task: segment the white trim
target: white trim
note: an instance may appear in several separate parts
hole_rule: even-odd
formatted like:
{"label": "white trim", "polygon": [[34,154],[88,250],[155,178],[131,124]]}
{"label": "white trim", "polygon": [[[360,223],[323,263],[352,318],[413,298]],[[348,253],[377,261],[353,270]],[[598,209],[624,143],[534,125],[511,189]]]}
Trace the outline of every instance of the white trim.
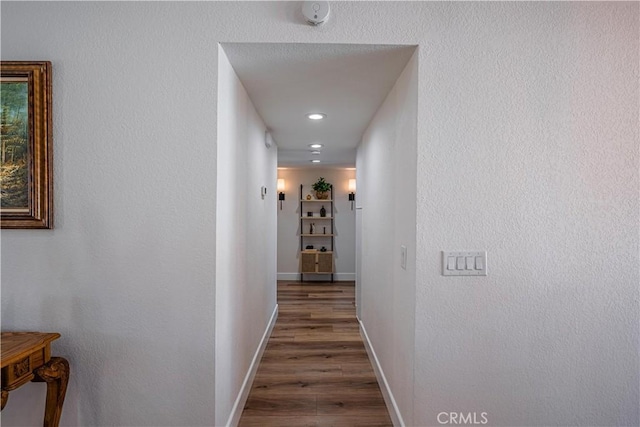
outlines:
{"label": "white trim", "polygon": [[335,273],[333,278],[337,281],[355,281],[356,276],[355,273]]}
{"label": "white trim", "polygon": [[241,417],[242,413],[257,371],[261,359],[276,321],[278,316],[278,305],[276,304],[269,323],[266,328],[259,345],[255,353],[249,368],[233,406],[228,420],[225,426],[237,426]]}
{"label": "white trim", "polygon": [[[277,275],[277,280],[295,281],[300,280],[300,272],[288,273],[283,273],[279,272]],[[356,277],[355,273],[334,273],[334,280],[339,281],[355,281],[355,277]],[[325,275],[321,275],[322,281],[328,280],[329,274]],[[305,275],[305,281],[313,276],[312,275]]]}
{"label": "white trim", "polygon": [[393,425],[397,427],[405,427],[405,424],[403,420],[399,409],[394,398],[391,390],[375,352],[366,332],[365,326],[361,320],[359,320],[360,328],[360,332],[368,355],[371,362],[381,390],[383,397],[391,418]]}

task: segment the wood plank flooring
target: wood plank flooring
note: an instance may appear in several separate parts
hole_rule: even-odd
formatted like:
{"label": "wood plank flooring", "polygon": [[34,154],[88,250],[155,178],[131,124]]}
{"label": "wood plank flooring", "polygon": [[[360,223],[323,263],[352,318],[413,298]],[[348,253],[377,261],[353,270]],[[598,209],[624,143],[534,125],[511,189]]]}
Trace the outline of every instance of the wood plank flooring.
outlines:
{"label": "wood plank flooring", "polygon": [[320,283],[316,282],[283,282],[278,283],[279,315],[259,367],[239,423],[240,427],[292,426],[340,427],[361,426],[392,426],[381,392],[361,339],[355,314],[353,282]]}

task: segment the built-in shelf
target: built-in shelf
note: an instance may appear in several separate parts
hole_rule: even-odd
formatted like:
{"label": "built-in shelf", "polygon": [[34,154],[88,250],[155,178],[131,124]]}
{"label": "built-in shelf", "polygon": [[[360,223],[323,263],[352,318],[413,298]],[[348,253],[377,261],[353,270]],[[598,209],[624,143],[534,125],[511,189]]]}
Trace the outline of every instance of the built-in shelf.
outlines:
{"label": "built-in shelf", "polygon": [[333,234],[324,234],[319,233],[315,234],[302,234],[299,236],[304,237],[331,237],[335,235]]}
{"label": "built-in shelf", "polygon": [[333,253],[333,251],[329,251],[311,250],[303,250],[302,253]]}
{"label": "built-in shelf", "polygon": [[306,220],[331,220],[334,218],[332,217],[314,217],[304,216],[300,218]]}
{"label": "built-in shelf", "polygon": [[322,200],[318,199],[312,199],[310,200],[302,199],[299,201],[304,202],[310,202],[308,203],[315,202],[321,202],[326,203],[334,201],[331,199],[326,199]]}

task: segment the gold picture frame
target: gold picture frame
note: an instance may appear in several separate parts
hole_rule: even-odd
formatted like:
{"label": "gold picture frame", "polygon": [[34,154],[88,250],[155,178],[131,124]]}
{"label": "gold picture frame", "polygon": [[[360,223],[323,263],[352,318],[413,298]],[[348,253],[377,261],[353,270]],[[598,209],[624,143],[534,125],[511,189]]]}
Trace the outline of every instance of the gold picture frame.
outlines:
{"label": "gold picture frame", "polygon": [[52,123],[52,78],[51,63],[47,61],[0,61],[0,226],[4,229],[53,229],[53,174]]}

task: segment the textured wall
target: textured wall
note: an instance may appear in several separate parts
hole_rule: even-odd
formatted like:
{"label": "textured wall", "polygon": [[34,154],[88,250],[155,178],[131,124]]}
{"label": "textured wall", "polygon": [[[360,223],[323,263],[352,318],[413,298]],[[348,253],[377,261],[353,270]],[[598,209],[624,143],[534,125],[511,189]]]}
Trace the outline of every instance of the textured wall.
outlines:
{"label": "textured wall", "polygon": [[[107,2],[2,2],[1,59],[48,59],[54,62],[55,231],[2,231],[2,328],[59,330],[64,336],[53,348],[70,359],[74,370],[62,419],[62,425],[210,425],[213,421],[217,98],[217,42],[389,43],[419,45],[418,112],[415,379],[414,425],[435,425],[438,411],[488,411],[492,425],[638,425],[638,36],[638,3],[520,3],[332,2],[332,18],[316,29],[301,20],[298,2]],[[485,278],[441,278],[439,250],[488,249],[490,275]],[[2,415],[3,425],[38,425],[44,392],[38,384],[13,392]]]}
{"label": "textured wall", "polygon": [[[264,134],[266,127],[229,62],[222,48],[220,48],[218,66],[218,126],[216,230],[216,329],[215,333],[216,425],[226,425],[229,416],[251,362],[276,305],[276,185],[277,147],[267,148],[264,143]],[[267,187],[267,197],[261,198],[262,186]]]}
{"label": "textured wall", "polygon": [[[413,425],[413,375],[414,349],[416,246],[416,133],[418,74],[418,56],[415,52],[363,135],[362,143],[358,146],[357,171],[359,185],[358,198],[358,207],[361,214],[361,228],[357,231],[361,237],[361,261],[360,276],[357,282],[359,315],[388,383],[404,422],[408,425]],[[401,268],[401,245],[407,248],[407,258],[406,269]]]}
{"label": "textured wall", "polygon": [[[53,62],[54,167],[55,175],[55,229],[51,231],[2,230],[2,329],[7,330],[49,330],[61,332],[62,338],[52,345],[54,353],[66,356],[71,362],[71,380],[62,417],[62,425],[162,426],[213,424],[214,334],[216,155],[216,96],[214,83],[216,75],[215,43],[210,47],[196,41],[197,54],[188,28],[171,24],[179,14],[175,6],[107,4],[16,4],[2,3],[2,59],[47,59]],[[1,418],[4,426],[42,424],[45,388],[40,384],[29,384],[11,395]]]}
{"label": "textured wall", "polygon": [[[638,3],[553,4],[531,3],[523,4],[471,4],[450,7],[456,18],[428,25],[439,42],[428,44],[419,61],[428,93],[419,99],[418,196],[418,249],[416,339],[416,420],[434,425],[439,411],[487,413],[490,425],[549,425],[630,426],[639,424],[638,405],[638,57]],[[488,277],[441,277],[440,250],[488,250]]]}
{"label": "textured wall", "polygon": [[[278,169],[278,178],[284,178],[287,188],[282,210],[278,210],[278,254],[277,258],[279,279],[286,280],[299,279],[299,252],[300,244],[299,231],[300,225],[299,188],[300,184],[305,185],[305,195],[311,191],[311,185],[321,176],[334,186],[335,230],[335,246],[334,250],[336,274],[334,280],[355,280],[355,206],[351,211],[351,203],[348,199],[348,179],[355,178],[355,171],[346,169],[325,169],[313,167],[302,169]],[[316,240],[306,239],[305,244],[324,245],[330,240]],[[318,233],[322,233],[323,222],[329,229],[329,221],[317,221]],[[313,280],[313,276],[306,275],[304,280]],[[318,276],[318,279],[326,280],[326,276]],[[325,205],[325,209],[329,209],[329,205]],[[304,221],[307,226],[310,221]],[[301,213],[306,216],[306,211]]]}

